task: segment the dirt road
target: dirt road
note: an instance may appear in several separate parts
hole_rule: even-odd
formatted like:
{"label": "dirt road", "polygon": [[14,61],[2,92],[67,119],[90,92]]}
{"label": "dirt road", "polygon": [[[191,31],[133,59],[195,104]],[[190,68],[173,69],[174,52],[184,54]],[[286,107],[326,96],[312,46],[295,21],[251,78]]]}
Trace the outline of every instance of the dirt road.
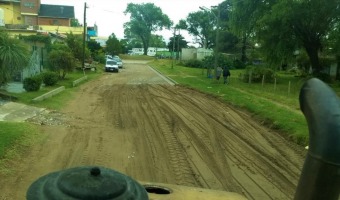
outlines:
{"label": "dirt road", "polygon": [[78,94],[60,113],[51,113],[47,116],[39,116],[31,121],[40,123],[46,137],[44,143],[35,146],[22,159],[12,162],[10,168],[13,175],[0,175],[0,199],[13,200],[25,199],[25,193],[30,184],[37,178],[50,172],[72,167],[86,165],[98,165],[114,169],[141,181],[175,184],[238,192],[250,199],[292,199],[296,188],[306,152],[303,148],[287,141],[277,133],[260,125],[246,113],[238,110],[222,102],[215,97],[182,87],[172,85],[152,70],[144,63],[130,62],[125,61],[125,68],[118,73],[104,73],[101,78],[82,85]]}

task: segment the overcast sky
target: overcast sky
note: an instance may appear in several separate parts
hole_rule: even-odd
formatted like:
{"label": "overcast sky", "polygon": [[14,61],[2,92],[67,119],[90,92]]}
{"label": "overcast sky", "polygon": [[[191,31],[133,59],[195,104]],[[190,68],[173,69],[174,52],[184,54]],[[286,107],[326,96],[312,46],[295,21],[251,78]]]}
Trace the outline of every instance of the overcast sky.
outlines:
{"label": "overcast sky", "polygon": [[[222,2],[224,0],[41,0],[41,4],[68,5],[74,6],[75,12],[75,18],[77,18],[82,25],[83,23],[84,9],[85,1],[87,4],[87,15],[86,20],[88,26],[92,26],[96,23],[98,27],[98,35],[100,36],[107,37],[113,33],[120,39],[123,39],[124,35],[123,24],[129,20],[129,17],[123,14],[126,8],[128,3],[133,3],[137,4],[146,3],[153,3],[162,9],[163,13],[169,16],[169,17],[176,25],[180,19],[185,19],[190,12],[194,12],[200,10],[199,6],[209,8]],[[167,42],[172,35],[172,31],[165,30],[158,34],[163,36]],[[194,40],[189,34],[184,31],[180,32],[190,44]]]}

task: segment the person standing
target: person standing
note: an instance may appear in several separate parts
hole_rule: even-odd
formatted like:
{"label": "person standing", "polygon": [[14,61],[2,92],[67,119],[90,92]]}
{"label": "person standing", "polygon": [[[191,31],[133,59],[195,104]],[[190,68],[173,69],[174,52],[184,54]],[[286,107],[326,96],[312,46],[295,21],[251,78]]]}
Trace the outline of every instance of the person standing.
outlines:
{"label": "person standing", "polygon": [[219,66],[218,68],[217,66],[216,73],[216,79],[219,80],[221,76],[222,72],[222,68]]}
{"label": "person standing", "polygon": [[230,72],[227,66],[226,65],[223,69],[223,72],[224,84],[228,84],[228,82],[227,78],[230,76]]}

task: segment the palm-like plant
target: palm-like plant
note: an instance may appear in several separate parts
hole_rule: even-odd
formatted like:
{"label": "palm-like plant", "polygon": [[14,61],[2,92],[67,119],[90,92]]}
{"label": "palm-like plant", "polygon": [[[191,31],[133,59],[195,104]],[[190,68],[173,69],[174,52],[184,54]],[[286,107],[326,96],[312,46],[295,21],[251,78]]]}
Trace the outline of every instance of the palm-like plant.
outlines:
{"label": "palm-like plant", "polygon": [[19,40],[18,39],[10,38],[6,32],[2,30],[0,30],[0,86],[2,86],[6,84],[11,80],[13,75],[20,70],[27,66],[28,60],[28,50],[24,44]]}

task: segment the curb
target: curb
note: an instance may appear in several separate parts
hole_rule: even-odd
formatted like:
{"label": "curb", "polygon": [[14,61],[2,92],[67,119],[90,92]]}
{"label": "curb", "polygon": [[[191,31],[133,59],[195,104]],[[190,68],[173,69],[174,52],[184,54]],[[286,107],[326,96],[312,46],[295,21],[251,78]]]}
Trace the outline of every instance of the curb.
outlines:
{"label": "curb", "polygon": [[[37,97],[31,100],[34,102],[42,101],[43,100],[53,96],[65,90],[65,86],[61,86],[61,87],[55,89],[42,95]],[[72,86],[74,87],[80,83],[81,82],[87,79],[89,77],[85,76],[83,77],[78,79],[74,81],[73,80]]]}
{"label": "curb", "polygon": [[57,94],[63,91],[64,89],[65,91],[65,86],[62,86],[58,88],[44,94],[33,99],[31,100],[34,102],[41,101]]}
{"label": "curb", "polygon": [[74,81],[73,82],[73,87],[74,87],[80,83],[81,82],[87,79],[88,77],[87,76],[83,76],[83,77]]}
{"label": "curb", "polygon": [[176,81],[162,74],[161,72],[154,68],[148,65],[149,68],[160,76],[171,85],[175,85],[178,84]]}

